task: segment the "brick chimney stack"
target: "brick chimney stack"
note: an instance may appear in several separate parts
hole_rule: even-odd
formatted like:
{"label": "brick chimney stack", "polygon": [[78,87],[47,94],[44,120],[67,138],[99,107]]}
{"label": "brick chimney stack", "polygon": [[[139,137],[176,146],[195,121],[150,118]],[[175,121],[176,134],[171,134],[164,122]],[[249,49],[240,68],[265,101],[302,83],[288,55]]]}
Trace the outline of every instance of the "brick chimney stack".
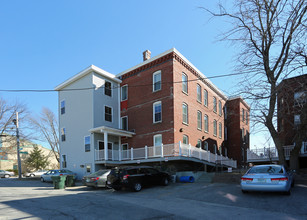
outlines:
{"label": "brick chimney stack", "polygon": [[143,52],[143,61],[145,61],[151,58],[151,52],[148,50],[147,50]]}

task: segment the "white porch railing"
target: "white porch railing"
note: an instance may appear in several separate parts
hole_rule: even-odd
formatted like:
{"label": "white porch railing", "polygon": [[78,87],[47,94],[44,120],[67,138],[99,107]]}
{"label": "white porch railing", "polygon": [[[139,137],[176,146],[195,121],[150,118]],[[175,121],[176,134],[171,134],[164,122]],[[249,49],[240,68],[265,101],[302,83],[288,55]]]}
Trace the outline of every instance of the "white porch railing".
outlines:
{"label": "white porch railing", "polygon": [[[170,144],[158,146],[153,146],[149,147],[145,146],[144,148],[132,148],[128,150],[108,150],[108,160],[117,161],[137,160],[163,157],[178,157],[178,156],[194,158],[204,161],[221,165],[228,166],[235,168],[237,167],[236,161],[226,157],[220,155],[214,154],[209,151],[204,150],[190,145],[179,143],[173,143],[175,144]],[[95,150],[95,161],[101,161],[105,160],[104,150]]]}

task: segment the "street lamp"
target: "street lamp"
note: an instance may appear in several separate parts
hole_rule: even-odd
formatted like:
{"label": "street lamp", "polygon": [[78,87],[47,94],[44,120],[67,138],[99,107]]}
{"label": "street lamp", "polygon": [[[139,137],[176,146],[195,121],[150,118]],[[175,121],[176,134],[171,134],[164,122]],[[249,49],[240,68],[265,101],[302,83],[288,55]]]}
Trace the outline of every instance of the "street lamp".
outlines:
{"label": "street lamp", "polygon": [[21,167],[20,152],[20,147],[19,132],[18,114],[18,112],[16,112],[16,119],[13,119],[13,123],[14,123],[16,127],[16,131],[17,145],[17,151],[18,167],[18,178],[21,179],[21,171],[22,173]]}

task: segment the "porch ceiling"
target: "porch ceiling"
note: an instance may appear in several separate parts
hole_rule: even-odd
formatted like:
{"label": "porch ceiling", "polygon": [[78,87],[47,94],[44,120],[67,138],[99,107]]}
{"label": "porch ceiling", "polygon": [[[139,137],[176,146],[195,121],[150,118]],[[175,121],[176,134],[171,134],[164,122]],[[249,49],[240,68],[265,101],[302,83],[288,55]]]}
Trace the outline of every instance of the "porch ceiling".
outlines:
{"label": "porch ceiling", "polygon": [[125,137],[131,137],[136,134],[133,132],[128,131],[119,129],[111,128],[112,127],[100,126],[102,127],[93,128],[89,130],[92,133],[106,133],[118,136]]}

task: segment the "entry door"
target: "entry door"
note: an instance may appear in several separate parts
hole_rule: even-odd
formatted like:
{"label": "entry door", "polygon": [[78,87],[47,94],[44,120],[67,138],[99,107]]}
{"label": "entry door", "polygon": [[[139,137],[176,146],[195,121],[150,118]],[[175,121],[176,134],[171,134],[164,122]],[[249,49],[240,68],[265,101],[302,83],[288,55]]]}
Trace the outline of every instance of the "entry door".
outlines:
{"label": "entry door", "polygon": [[154,156],[161,156],[161,150],[162,140],[162,136],[160,133],[159,135],[155,135],[154,138],[154,149],[153,153],[154,151]]}

